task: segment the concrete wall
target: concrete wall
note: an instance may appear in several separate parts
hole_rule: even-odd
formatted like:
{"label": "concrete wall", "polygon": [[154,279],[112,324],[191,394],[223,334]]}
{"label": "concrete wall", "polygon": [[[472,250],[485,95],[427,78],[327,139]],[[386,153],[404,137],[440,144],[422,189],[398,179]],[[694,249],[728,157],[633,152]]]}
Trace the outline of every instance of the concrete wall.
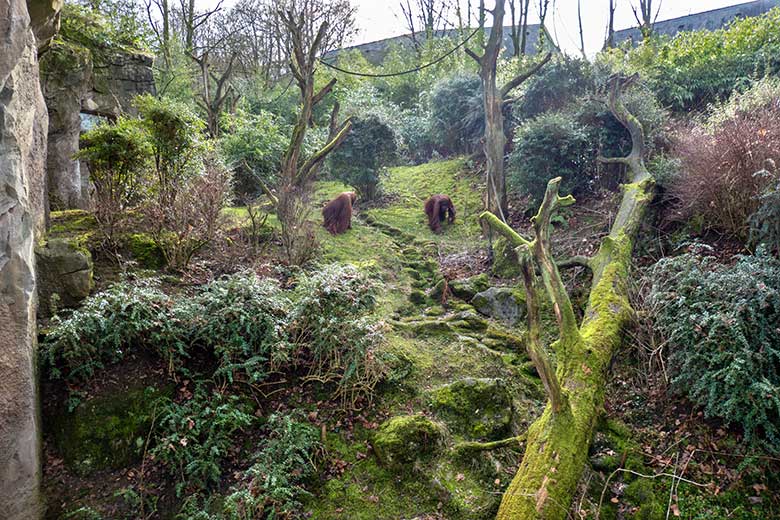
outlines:
{"label": "concrete wall", "polygon": [[[780,7],[780,0],[758,0],[751,2],[676,18],[657,22],[654,27],[655,33],[672,36],[684,31],[707,30],[716,30],[739,18],[759,16],[776,7]],[[642,40],[642,35],[638,28],[632,28],[615,32],[615,43],[618,44],[627,40],[637,43]]]}

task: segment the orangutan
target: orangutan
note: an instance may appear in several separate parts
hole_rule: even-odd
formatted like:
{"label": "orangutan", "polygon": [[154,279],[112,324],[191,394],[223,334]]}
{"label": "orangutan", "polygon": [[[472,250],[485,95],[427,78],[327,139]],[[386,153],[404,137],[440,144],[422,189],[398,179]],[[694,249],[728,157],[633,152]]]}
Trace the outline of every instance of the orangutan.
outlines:
{"label": "orangutan", "polygon": [[454,206],[451,200],[447,195],[438,194],[432,196],[426,200],[424,208],[426,214],[428,218],[428,224],[431,230],[437,233],[441,231],[441,223],[446,219],[449,224],[454,223],[456,212]]}
{"label": "orangutan", "polygon": [[327,204],[322,211],[324,222],[324,226],[332,235],[340,234],[351,228],[352,207],[356,200],[356,194],[353,192],[343,192]]}

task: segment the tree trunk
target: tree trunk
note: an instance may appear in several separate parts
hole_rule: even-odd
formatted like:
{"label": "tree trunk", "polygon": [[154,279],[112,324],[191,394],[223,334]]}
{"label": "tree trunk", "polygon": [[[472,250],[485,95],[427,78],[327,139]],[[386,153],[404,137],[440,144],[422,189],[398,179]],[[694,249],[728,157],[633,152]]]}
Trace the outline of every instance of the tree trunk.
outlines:
{"label": "tree trunk", "polygon": [[[529,427],[525,454],[519,470],[503,497],[497,520],[533,519],[567,519],[570,504],[587,458],[588,449],[596,421],[602,410],[607,369],[613,353],[621,341],[621,332],[632,316],[627,291],[629,271],[634,241],[648,206],[654,195],[654,181],[643,163],[644,135],[641,125],[625,108],[620,100],[620,92],[634,80],[616,77],[611,80],[610,106],[614,115],[630,131],[634,146],[629,157],[614,159],[599,159],[605,162],[619,162],[629,167],[630,183],[623,185],[623,198],[609,236],[604,239],[596,255],[585,262],[593,272],[592,287],[584,318],[579,328],[571,325],[570,302],[559,281],[557,265],[539,251],[542,240],[526,241],[490,215],[484,215],[491,225],[518,246],[519,254],[524,248],[533,250],[533,255],[540,267],[558,319],[561,338],[550,347],[556,350],[558,363],[554,380],[544,386],[560,387],[561,396],[555,397],[548,388],[550,400],[542,416]],[[537,367],[541,375],[546,368],[543,363]],[[535,219],[535,226],[543,214],[541,210]],[[547,229],[544,222],[537,230]]]}

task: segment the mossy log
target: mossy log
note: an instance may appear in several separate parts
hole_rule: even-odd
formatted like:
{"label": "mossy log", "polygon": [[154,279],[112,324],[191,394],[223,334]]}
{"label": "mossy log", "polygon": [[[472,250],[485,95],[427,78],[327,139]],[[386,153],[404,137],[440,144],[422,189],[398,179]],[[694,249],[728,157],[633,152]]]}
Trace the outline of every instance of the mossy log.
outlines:
{"label": "mossy log", "polygon": [[534,219],[536,238],[532,241],[524,239],[492,214],[484,213],[482,219],[516,245],[527,288],[535,276],[535,266],[541,271],[545,287],[555,309],[561,337],[549,347],[556,352],[557,366],[553,367],[551,360],[535,332],[536,298],[532,286],[528,293],[529,336],[528,349],[547,390],[549,400],[543,414],[528,430],[525,454],[517,473],[505,493],[497,516],[497,520],[558,519],[567,518],[570,505],[587,458],[594,427],[602,409],[607,369],[611,358],[621,339],[621,332],[633,314],[626,292],[634,240],[654,193],[654,181],[644,165],[644,135],[641,125],[625,108],[620,99],[620,91],[633,80],[614,76],[611,80],[610,107],[615,115],[630,132],[634,146],[629,157],[608,160],[627,164],[629,172],[629,183],[624,185],[622,202],[609,236],[604,239],[597,254],[586,262],[593,272],[592,288],[582,324],[576,325],[570,301],[561,281],[557,266],[549,253],[548,222],[556,205],[570,204],[573,200],[558,197],[559,178],[551,181],[541,209]]}

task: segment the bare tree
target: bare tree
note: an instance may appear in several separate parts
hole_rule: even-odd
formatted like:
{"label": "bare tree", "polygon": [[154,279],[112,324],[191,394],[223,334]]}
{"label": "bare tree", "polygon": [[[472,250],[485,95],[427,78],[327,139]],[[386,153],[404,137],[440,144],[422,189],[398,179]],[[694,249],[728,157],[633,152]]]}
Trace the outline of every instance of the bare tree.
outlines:
{"label": "bare tree", "polygon": [[549,6],[551,0],[538,0],[537,6],[539,17],[540,22],[539,23],[538,46],[537,52],[542,53],[545,47],[545,38],[547,29],[545,24]]}
{"label": "bare tree", "polygon": [[653,16],[653,0],[639,0],[639,4],[638,8],[632,1],[631,7],[635,18],[636,19],[643,37],[646,40],[652,36],[654,25],[658,17],[662,3],[662,0],[658,0],[658,8]]}
{"label": "bare tree", "polygon": [[504,165],[504,153],[506,145],[506,136],[504,132],[503,107],[513,101],[507,97],[510,93],[544,66],[552,58],[549,52],[546,57],[529,70],[520,74],[509,81],[501,89],[497,85],[497,61],[503,46],[504,0],[497,0],[493,13],[493,24],[490,35],[481,56],[466,47],[466,53],[476,61],[480,68],[479,72],[483,88],[483,101],[485,116],[484,150],[486,158],[487,187],[486,204],[487,209],[503,218],[507,213],[506,183]]}
{"label": "bare tree", "polygon": [[517,56],[524,55],[526,51],[528,22],[528,16],[530,9],[530,0],[508,0],[510,12],[511,30],[511,37],[513,44],[513,56]]}
{"label": "bare tree", "polygon": [[421,51],[425,41],[429,40],[439,33],[455,27],[450,17],[459,12],[459,5],[451,0],[402,0],[399,4],[404,20],[414,47],[417,52]]}
{"label": "bare tree", "polygon": [[615,43],[614,40],[615,29],[614,28],[614,18],[616,7],[615,0],[609,0],[609,19],[607,29],[607,36],[605,42],[605,48],[613,48]]}
{"label": "bare tree", "polygon": [[301,255],[301,242],[305,241],[304,248],[310,248],[313,237],[310,226],[302,216],[308,206],[300,202],[308,200],[311,184],[328,155],[346,139],[351,127],[350,119],[338,124],[339,104],[335,103],[331,115],[328,140],[324,146],[305,159],[302,155],[304,139],[308,129],[313,123],[313,110],[332,91],[337,79],[333,79],[315,93],[315,73],[321,50],[328,40],[331,25],[329,19],[323,19],[315,33],[311,32],[310,20],[317,17],[320,0],[305,0],[298,2],[294,0],[287,4],[287,9],[278,13],[280,19],[287,31],[291,53],[290,71],[300,91],[301,102],[297,120],[292,132],[290,143],[282,161],[281,172],[281,184],[276,197],[267,186],[261,186],[275,206],[282,229],[283,239],[289,262],[297,263],[306,259],[306,255]]}
{"label": "bare tree", "polygon": [[580,50],[583,57],[584,58],[588,57],[586,55],[584,39],[584,35],[582,19],[581,0],[578,0],[577,7],[578,22],[580,42]]}
{"label": "bare tree", "polygon": [[[556,263],[550,252],[550,223],[556,208],[574,204],[574,198],[558,196],[560,178],[550,180],[538,214],[532,219],[535,235],[533,239],[525,239],[493,214],[483,213],[481,218],[516,247],[527,293],[529,329],[527,350],[543,382],[548,398],[547,410],[528,428],[524,458],[516,475],[504,494],[496,520],[525,519],[561,520],[565,518],[583,468],[587,463],[587,455],[597,417],[602,409],[607,370],[615,350],[620,343],[621,332],[633,315],[627,293],[633,244],[654,194],[654,181],[644,164],[645,145],[642,124],[625,108],[620,95],[636,79],[616,76],[610,79],[609,106],[614,116],[626,127],[632,137],[633,149],[627,157],[601,160],[627,165],[629,179],[622,192],[622,201],[608,237],[604,238],[596,255],[590,258],[578,257]],[[579,323],[559,272],[560,267],[583,266],[592,270],[591,291],[583,320]],[[560,336],[555,342],[545,345],[540,334],[539,297],[536,280],[537,272],[541,273],[544,288],[555,312]]]}

